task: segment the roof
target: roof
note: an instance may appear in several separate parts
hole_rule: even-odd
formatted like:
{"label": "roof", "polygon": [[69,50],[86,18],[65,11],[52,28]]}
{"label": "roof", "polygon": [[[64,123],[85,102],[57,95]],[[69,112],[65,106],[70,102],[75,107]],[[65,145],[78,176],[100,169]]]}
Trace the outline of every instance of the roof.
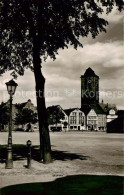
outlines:
{"label": "roof", "polygon": [[101,108],[99,104],[95,105],[91,105],[91,108],[95,110],[96,114],[105,114],[105,113],[102,108]]}
{"label": "roof", "polygon": [[[15,104],[15,106],[17,109],[21,109],[25,107],[28,102],[31,102],[31,100],[29,98],[27,102],[26,102]],[[31,104],[32,104],[33,103],[31,103]]]}
{"label": "roof", "polygon": [[84,105],[81,109],[82,113],[83,111],[86,116],[90,111],[91,109],[90,105]]}
{"label": "roof", "polygon": [[25,108],[25,106],[27,102],[23,103],[14,104],[16,105],[14,106],[18,109],[22,109],[24,106]]}
{"label": "roof", "polygon": [[81,75],[81,79],[83,77],[95,77],[99,78],[91,68],[89,66],[88,70],[87,68],[84,74],[85,75]]}
{"label": "roof", "polygon": [[109,114],[109,111],[112,109],[114,109],[116,113],[117,111],[117,109],[115,104],[110,104],[106,103],[106,104],[102,102],[103,103],[99,103],[100,106],[106,114]]}
{"label": "roof", "polygon": [[55,109],[55,107],[59,107],[66,113],[64,114],[67,114],[69,116],[71,112],[75,110],[75,109],[79,109],[80,110],[86,115],[90,112],[91,109],[94,109],[97,115],[98,114],[105,114],[105,113],[101,107],[100,108],[99,104],[95,105],[85,105],[81,108],[76,108],[64,109],[64,111],[61,107],[62,106],[57,105],[48,107],[47,110],[51,111]]}
{"label": "roof", "polygon": [[90,109],[95,109],[93,110],[97,113],[95,114],[105,114],[105,113],[101,107],[100,108],[99,104],[95,104],[97,105],[87,105],[82,107],[81,109],[85,114],[86,115],[92,110]]}
{"label": "roof", "polygon": [[65,109],[64,112],[69,116],[71,112],[75,110],[76,109],[78,108],[71,108],[69,109]]}
{"label": "roof", "polygon": [[60,105],[53,105],[46,108],[50,110],[51,110],[57,107],[60,107],[62,109]]}

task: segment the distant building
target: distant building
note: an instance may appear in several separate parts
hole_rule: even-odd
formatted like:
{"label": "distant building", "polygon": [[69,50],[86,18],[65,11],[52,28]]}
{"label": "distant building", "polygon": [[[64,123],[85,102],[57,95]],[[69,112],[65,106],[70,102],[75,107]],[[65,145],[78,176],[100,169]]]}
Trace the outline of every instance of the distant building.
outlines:
{"label": "distant building", "polygon": [[93,130],[97,130],[98,122],[98,118],[96,113],[94,109],[91,109],[87,116],[87,130],[90,130],[88,129]]}
{"label": "distant building", "polygon": [[115,113],[117,113],[117,109],[115,104],[110,104],[106,103],[106,105],[103,101],[103,99],[101,103],[99,103],[99,104],[101,108],[102,108],[104,112],[107,116],[107,122],[109,122],[113,120],[119,116]]}
{"label": "distant building", "polygon": [[73,108],[71,109],[67,109],[63,111],[67,114],[68,118],[68,126],[70,130],[84,130],[85,128],[85,114],[80,110],[82,109],[77,108]]}
{"label": "distant building", "polygon": [[99,78],[91,68],[89,68],[85,71],[84,75],[81,75],[81,109],[84,106],[88,105],[92,105],[100,103],[99,102]]}
{"label": "distant building", "polygon": [[[84,112],[86,117],[86,120],[87,128],[93,128],[99,130],[105,130],[106,128],[106,123],[111,121],[118,117],[116,113],[117,113],[117,110],[116,105],[112,104],[105,104],[102,99],[102,101],[103,102],[99,103],[99,78],[91,68],[89,68],[85,71],[84,75],[81,75],[81,108]],[[92,111],[90,109],[91,107]],[[94,116],[89,116],[92,115]],[[94,108],[94,112],[93,110]]]}
{"label": "distant building", "polygon": [[118,118],[118,115],[117,115],[115,110],[114,109],[110,109],[108,114],[107,115],[107,122],[110,122],[115,119]]}
{"label": "distant building", "polygon": [[115,114],[117,112],[117,108],[115,104],[112,104],[104,103],[103,99],[101,103],[99,103],[99,104],[101,108],[102,108],[105,113],[108,113],[111,109],[115,110]]}
{"label": "distant building", "polygon": [[[60,107],[65,116],[65,119],[60,121],[61,122],[56,124],[50,125],[49,126],[49,130],[52,130],[56,128],[61,131],[65,130],[64,125],[65,120],[68,124],[66,130],[75,130],[81,131],[79,130],[88,131],[88,130],[95,131],[105,131],[106,129],[106,116],[104,112],[103,111],[100,106],[94,106],[90,107],[90,106],[84,109],[74,108],[70,109],[66,109],[64,110]],[[49,107],[48,108],[48,109],[52,109],[53,106]],[[59,106],[58,104],[57,106]]]}
{"label": "distant building", "polygon": [[105,132],[106,128],[106,115],[99,105],[100,104],[95,104],[97,105],[93,105],[85,106],[83,107],[82,110],[85,114],[85,122],[86,120],[85,124],[86,124],[85,130],[92,130],[92,131],[94,130],[99,131],[104,130]]}
{"label": "distant building", "polygon": [[[49,124],[49,130],[52,131],[56,130],[61,131],[70,129],[68,127],[68,117],[64,110],[62,109],[60,105],[53,105],[55,106],[51,106],[47,108],[47,112],[48,110],[50,114],[51,112],[51,116],[52,118],[53,108],[55,111],[55,108],[59,108],[62,112],[64,115],[64,119],[60,119],[60,122],[56,124],[56,122],[53,124]],[[66,127],[65,125],[66,122]]]}
{"label": "distant building", "polygon": [[[26,102],[17,104],[13,104],[12,107],[12,120],[13,118],[12,125],[12,130],[16,130],[17,128],[21,128],[21,125],[15,125],[14,123],[14,119],[15,119],[17,112],[18,114],[19,109],[25,108],[30,109],[37,113],[37,107],[35,107],[33,103],[32,103],[30,99]],[[34,124],[36,125],[32,125],[32,129],[37,130],[38,130],[38,123]],[[6,105],[9,107],[10,102],[8,101],[7,100]],[[7,124],[5,128],[8,129],[8,125]]]}
{"label": "distant building", "polygon": [[107,123],[107,133],[124,133],[124,110],[118,110],[116,113],[117,118]]}
{"label": "distant building", "polygon": [[[81,75],[81,108],[75,108],[67,109],[63,110],[63,111],[68,119],[68,126],[69,130],[84,130],[101,131],[106,131],[106,126],[108,121],[109,122],[117,118],[117,116],[118,118],[116,105],[112,104],[105,104],[102,99],[102,101],[103,102],[99,103],[99,78],[91,68],[87,68],[84,74],[85,75]],[[60,125],[59,123],[57,127],[61,126],[62,131],[63,129],[63,120]]]}
{"label": "distant building", "polygon": [[118,118],[115,119],[108,123],[107,124],[107,133],[124,133],[124,115],[119,115]]}
{"label": "distant building", "polygon": [[17,108],[15,109],[18,109],[25,108],[33,110],[35,112],[37,112],[37,107],[35,106],[34,105],[31,101],[30,98],[28,101],[23,103],[13,105]]}

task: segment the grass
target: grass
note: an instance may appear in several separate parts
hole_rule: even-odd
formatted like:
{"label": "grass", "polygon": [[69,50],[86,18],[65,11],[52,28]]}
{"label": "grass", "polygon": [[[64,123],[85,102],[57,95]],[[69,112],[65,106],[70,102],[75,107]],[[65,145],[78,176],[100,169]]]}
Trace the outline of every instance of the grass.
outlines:
{"label": "grass", "polygon": [[123,177],[117,176],[102,176],[84,175],[76,175],[72,176],[69,176],[57,179],[55,181],[43,183],[33,183],[16,185],[5,187],[1,189],[0,194],[1,195],[26,195],[30,194],[31,195],[122,195],[123,193]]}

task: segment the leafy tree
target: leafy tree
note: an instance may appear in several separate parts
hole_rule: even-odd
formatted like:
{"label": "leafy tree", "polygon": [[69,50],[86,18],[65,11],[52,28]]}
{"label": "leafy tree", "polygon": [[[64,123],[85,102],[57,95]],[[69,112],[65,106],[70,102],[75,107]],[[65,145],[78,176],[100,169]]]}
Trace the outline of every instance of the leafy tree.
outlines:
{"label": "leafy tree", "polygon": [[47,111],[48,117],[48,124],[51,125],[56,124],[56,130],[57,128],[57,124],[61,122],[61,120],[64,120],[65,118],[65,116],[60,107],[56,106],[50,106],[52,107],[48,107]]}
{"label": "leafy tree", "polygon": [[1,0],[1,4],[2,6],[0,10],[1,17],[0,20],[0,33],[1,37],[0,44],[1,42],[0,49],[1,54],[0,65],[0,75],[9,70],[13,70],[12,75],[15,76],[24,74],[25,69],[30,68],[34,73],[36,88],[37,105],[38,113],[39,124],[40,138],[40,142],[41,158],[47,163],[51,161],[51,150],[49,134],[47,120],[47,116],[44,93],[45,83],[45,79],[42,73],[41,68],[42,59],[46,60],[48,56],[54,59],[59,49],[62,48],[62,49],[67,48],[69,44],[74,46],[75,50],[79,46],[83,46],[80,42],[79,38],[86,36],[91,33],[94,39],[100,32],[105,31],[105,26],[107,25],[107,21],[100,17],[100,15],[103,11],[103,7],[105,7],[107,12],[111,12],[115,3],[120,12],[123,8],[123,0],[101,0],[103,1],[95,0],[27,0]]}
{"label": "leafy tree", "polygon": [[36,113],[32,110],[27,108],[23,108],[19,110],[17,114],[16,112],[15,123],[17,125],[22,125],[22,127],[26,124],[30,124],[28,125],[32,124],[35,124],[37,121],[37,113]]}
{"label": "leafy tree", "polygon": [[9,109],[6,105],[6,103],[2,102],[0,105],[0,132],[3,128],[3,126],[8,124],[9,122]]}

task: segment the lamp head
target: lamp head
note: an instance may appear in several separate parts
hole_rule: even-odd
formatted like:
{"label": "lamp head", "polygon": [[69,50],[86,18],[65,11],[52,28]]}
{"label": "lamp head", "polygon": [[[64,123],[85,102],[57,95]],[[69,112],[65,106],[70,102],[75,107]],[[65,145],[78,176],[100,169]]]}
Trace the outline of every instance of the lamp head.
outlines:
{"label": "lamp head", "polygon": [[32,144],[32,143],[29,139],[27,142],[27,146],[31,146]]}
{"label": "lamp head", "polygon": [[8,93],[14,95],[16,88],[18,85],[13,79],[11,80],[10,81],[6,83]]}

